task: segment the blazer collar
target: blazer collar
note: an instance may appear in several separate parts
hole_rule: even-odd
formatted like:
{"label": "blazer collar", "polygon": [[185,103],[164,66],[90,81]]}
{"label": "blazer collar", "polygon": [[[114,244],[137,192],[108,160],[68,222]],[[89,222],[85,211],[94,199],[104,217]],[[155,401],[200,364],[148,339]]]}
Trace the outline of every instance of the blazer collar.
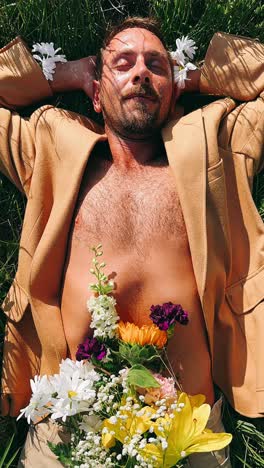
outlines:
{"label": "blazer collar", "polygon": [[201,109],[198,110],[171,122],[165,127],[162,133],[169,163],[174,175],[178,194],[182,210],[188,236],[195,277],[200,298],[203,299],[205,285],[207,262],[206,212],[206,155],[205,134]]}

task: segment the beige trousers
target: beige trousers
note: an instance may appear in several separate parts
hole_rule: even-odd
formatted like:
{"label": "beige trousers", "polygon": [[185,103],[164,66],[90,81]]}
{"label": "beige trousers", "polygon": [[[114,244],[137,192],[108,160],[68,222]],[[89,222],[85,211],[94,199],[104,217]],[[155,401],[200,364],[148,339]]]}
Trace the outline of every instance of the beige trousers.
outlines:
{"label": "beige trousers", "polygon": [[[69,434],[64,432],[57,424],[48,419],[43,421],[35,426],[30,427],[27,437],[25,445],[22,451],[18,465],[18,468],[26,467],[27,468],[58,468],[63,466],[49,448],[47,444],[47,440],[53,443],[65,442],[69,441]],[[194,454],[189,457],[185,468],[231,468],[229,456],[229,448],[214,452]],[[208,421],[207,427],[215,432],[224,432],[225,430],[222,422],[221,415],[222,399],[219,399],[215,404],[212,409],[210,417]]]}

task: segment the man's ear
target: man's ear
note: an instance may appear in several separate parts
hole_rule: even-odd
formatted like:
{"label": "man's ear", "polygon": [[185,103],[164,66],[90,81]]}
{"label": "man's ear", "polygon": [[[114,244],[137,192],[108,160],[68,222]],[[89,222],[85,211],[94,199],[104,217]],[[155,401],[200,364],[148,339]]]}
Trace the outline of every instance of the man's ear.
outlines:
{"label": "man's ear", "polygon": [[96,80],[93,80],[93,100],[92,98],[93,105],[95,112],[99,113],[103,112],[102,111],[100,100],[100,82]]}

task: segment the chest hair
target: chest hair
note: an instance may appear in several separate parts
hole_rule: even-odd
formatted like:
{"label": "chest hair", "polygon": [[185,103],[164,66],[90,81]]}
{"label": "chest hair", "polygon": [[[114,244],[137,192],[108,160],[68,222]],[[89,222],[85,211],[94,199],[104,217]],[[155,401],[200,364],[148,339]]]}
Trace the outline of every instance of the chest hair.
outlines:
{"label": "chest hair", "polygon": [[113,164],[101,171],[94,171],[90,168],[83,180],[75,212],[75,218],[72,230],[73,239],[82,243],[91,243],[100,241],[107,242],[120,249],[134,246],[138,248],[148,245],[151,239],[162,242],[180,237],[183,241],[186,237],[186,232],[180,204],[173,177],[168,166],[148,166],[135,173],[125,173],[115,169]]}

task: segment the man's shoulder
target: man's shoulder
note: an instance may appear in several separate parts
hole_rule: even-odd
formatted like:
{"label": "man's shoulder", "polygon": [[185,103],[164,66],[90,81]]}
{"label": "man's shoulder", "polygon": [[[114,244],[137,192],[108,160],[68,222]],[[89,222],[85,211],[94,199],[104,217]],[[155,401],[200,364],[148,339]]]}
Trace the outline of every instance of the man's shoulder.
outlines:
{"label": "man's shoulder", "polygon": [[61,108],[49,105],[41,107],[35,112],[35,121],[38,126],[44,127],[42,126],[48,127],[54,129],[60,126],[71,127],[76,129],[81,128],[85,128],[94,133],[100,134],[104,134],[104,128],[95,122],[91,119],[81,114]]}

